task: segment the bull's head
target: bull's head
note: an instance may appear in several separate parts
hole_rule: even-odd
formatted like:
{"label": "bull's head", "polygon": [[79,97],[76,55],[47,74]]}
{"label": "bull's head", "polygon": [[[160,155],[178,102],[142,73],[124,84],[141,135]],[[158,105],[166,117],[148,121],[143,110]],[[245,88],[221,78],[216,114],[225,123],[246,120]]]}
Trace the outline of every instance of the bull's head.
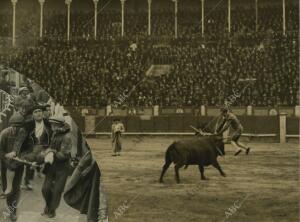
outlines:
{"label": "bull's head", "polygon": [[215,146],[219,155],[222,156],[226,155],[225,154],[224,142],[224,138],[223,137],[218,135],[213,135],[215,136],[210,136],[212,137],[215,144]]}

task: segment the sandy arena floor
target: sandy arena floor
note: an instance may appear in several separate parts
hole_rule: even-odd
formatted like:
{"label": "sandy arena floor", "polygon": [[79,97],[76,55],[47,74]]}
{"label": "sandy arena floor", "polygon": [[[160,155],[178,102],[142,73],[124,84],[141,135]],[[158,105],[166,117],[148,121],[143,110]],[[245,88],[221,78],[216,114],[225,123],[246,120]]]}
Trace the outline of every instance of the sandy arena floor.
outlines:
{"label": "sandy arena floor", "polygon": [[[51,219],[41,216],[45,205],[42,195],[41,190],[44,178],[35,177],[34,184],[34,190],[32,191],[22,190],[20,201],[18,204],[18,218],[17,222],[66,222],[64,221],[84,222],[85,217],[75,210],[66,205],[63,198],[58,209],[56,213],[57,213],[56,218]],[[7,222],[11,221],[8,216],[10,212],[10,208],[7,208],[5,200],[1,198],[0,203],[0,222]]]}
{"label": "sandy arena floor", "polygon": [[99,162],[102,173],[102,178],[108,198],[109,214],[109,221],[132,222],[164,222],[168,221],[177,222],[201,221],[212,222],[232,221],[237,222],[295,222],[299,220],[299,144],[289,144],[283,145],[272,143],[251,143],[252,150],[248,157],[243,153],[237,157],[233,157],[234,149],[230,145],[226,145],[226,158],[219,158],[219,163],[227,174],[226,178],[221,177],[215,168],[209,166],[205,171],[208,181],[201,181],[198,166],[191,166],[186,170],[180,169],[181,184],[176,184],[174,178],[174,170],[171,165],[165,176],[165,184],[159,184],[158,180],[164,160],[164,154],[169,144],[177,138],[166,137],[127,137],[123,139],[123,148],[122,156],[118,157],[111,156],[111,140],[107,137],[87,140],[92,147],[94,155]]}

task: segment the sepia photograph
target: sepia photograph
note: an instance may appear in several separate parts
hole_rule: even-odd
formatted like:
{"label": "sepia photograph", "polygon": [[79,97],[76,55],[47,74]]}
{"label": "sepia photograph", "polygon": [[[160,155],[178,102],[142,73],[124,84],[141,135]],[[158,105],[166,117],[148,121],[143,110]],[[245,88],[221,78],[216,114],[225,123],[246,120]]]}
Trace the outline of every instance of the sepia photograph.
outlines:
{"label": "sepia photograph", "polygon": [[300,161],[299,157],[300,121],[299,60],[299,0],[0,0],[0,150],[1,170],[0,221],[37,222],[47,221],[120,222],[184,222],[197,221],[220,222],[295,222],[300,220]]}
{"label": "sepia photograph", "polygon": [[1,114],[0,128],[1,187],[0,202],[0,221],[26,221],[30,222],[39,221],[74,221],[104,221],[107,214],[106,200],[100,181],[101,174],[97,163],[92,156],[90,148],[76,124],[62,105],[49,96],[49,94],[36,83],[15,71],[0,65],[1,83],[0,94]]}

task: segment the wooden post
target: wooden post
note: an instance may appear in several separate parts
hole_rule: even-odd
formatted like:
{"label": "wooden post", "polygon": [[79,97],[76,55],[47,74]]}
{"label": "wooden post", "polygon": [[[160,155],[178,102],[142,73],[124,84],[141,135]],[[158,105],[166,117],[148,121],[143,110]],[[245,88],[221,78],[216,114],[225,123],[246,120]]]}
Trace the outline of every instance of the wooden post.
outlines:
{"label": "wooden post", "polygon": [[206,106],[205,105],[201,105],[200,110],[201,116],[206,116]]}
{"label": "wooden post", "polygon": [[285,113],[280,113],[279,118],[279,122],[280,134],[279,132],[280,136],[280,143],[286,143],[286,120],[287,114]]}
{"label": "wooden post", "polygon": [[248,116],[254,115],[253,114],[253,108],[250,104],[249,106],[247,106],[246,110],[247,108],[246,113]]}
{"label": "wooden post", "polygon": [[295,116],[300,117],[300,105],[296,105],[298,106],[295,106]]}

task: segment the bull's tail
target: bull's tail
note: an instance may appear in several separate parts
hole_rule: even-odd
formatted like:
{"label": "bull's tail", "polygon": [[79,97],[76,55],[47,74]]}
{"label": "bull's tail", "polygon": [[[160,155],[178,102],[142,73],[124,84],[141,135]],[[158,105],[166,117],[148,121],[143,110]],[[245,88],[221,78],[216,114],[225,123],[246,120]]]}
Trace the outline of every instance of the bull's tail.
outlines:
{"label": "bull's tail", "polygon": [[174,153],[173,155],[175,148],[175,143],[172,143],[168,148],[165,154],[165,163],[162,170],[159,182],[162,183],[163,181],[163,177],[165,173],[171,164],[174,160]]}
{"label": "bull's tail", "polygon": [[165,155],[165,163],[167,164],[171,164],[174,160],[174,159],[175,143],[172,143],[168,148]]}

